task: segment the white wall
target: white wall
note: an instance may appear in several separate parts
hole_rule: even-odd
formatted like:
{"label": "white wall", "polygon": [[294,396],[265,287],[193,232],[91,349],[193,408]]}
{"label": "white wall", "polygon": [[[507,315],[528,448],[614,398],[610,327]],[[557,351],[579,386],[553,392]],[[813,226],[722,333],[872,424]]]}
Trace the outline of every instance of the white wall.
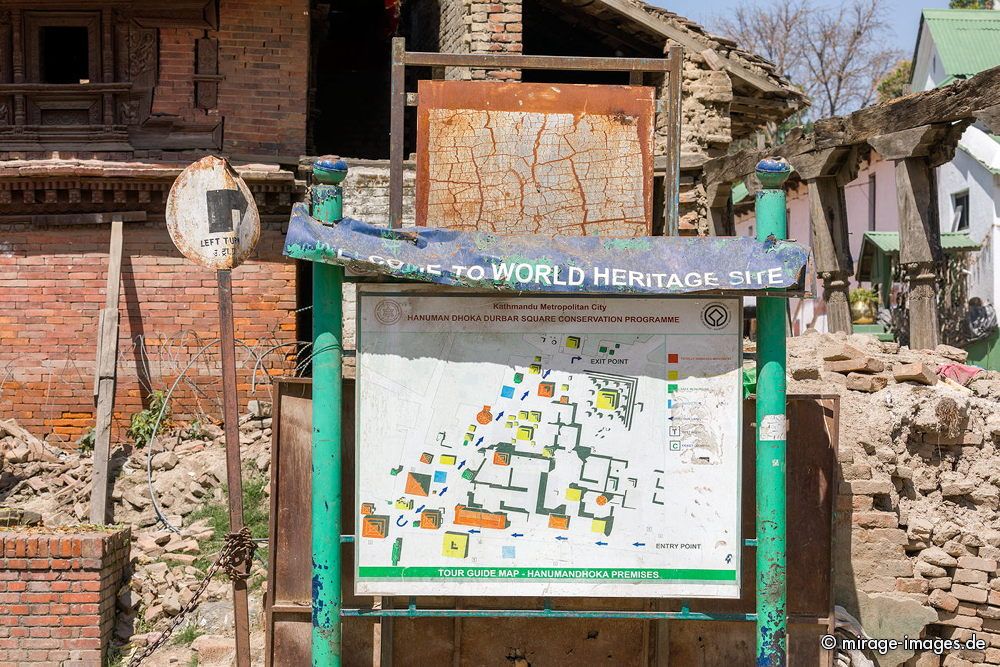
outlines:
{"label": "white wall", "polygon": [[1000,232],[1000,177],[983,164],[996,163],[1000,168],[1000,145],[991,137],[974,127],[970,127],[963,136],[953,160],[937,170],[939,216],[941,223],[942,231],[949,231],[955,214],[954,195],[965,191],[969,192],[969,227],[967,231],[972,239],[983,246],[981,252],[970,255],[969,297],[977,296],[996,305],[1000,291],[1000,252],[997,245]]}
{"label": "white wall", "polygon": [[921,23],[921,27],[913,71],[911,88],[913,92],[932,89],[936,87],[947,77],[939,54],[926,23]]}

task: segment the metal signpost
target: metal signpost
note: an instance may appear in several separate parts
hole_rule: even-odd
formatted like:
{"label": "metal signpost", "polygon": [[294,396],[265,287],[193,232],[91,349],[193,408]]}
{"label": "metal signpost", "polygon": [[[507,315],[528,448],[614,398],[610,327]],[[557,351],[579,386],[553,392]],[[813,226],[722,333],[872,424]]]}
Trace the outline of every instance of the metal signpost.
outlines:
{"label": "metal signpost", "polygon": [[[341,453],[343,298],[344,269],[340,266],[315,262],[313,266],[313,391],[312,504],[311,508],[313,578],[312,582],[313,602],[312,659],[314,665],[340,666],[341,662],[341,624],[342,602],[341,553],[342,459]],[[321,161],[314,165],[311,195],[312,211],[317,220],[334,223],[342,218],[342,190],[340,184],[346,176],[348,166],[340,161]]]}
{"label": "metal signpost", "polygon": [[[231,270],[243,262],[253,252],[260,235],[260,219],[252,194],[244,181],[224,159],[208,156],[189,166],[177,178],[170,191],[166,208],[167,226],[174,244],[187,258],[200,265],[217,270],[218,283],[223,391],[230,535],[238,535],[244,531],[238,406]],[[246,580],[249,561],[242,563],[241,575],[233,578],[234,608],[237,665],[247,667],[250,663],[248,595]]]}
{"label": "metal signpost", "polygon": [[[791,168],[782,161],[763,161],[757,171],[764,189],[757,196],[758,239],[651,237],[632,239],[506,237],[425,228],[385,229],[342,218],[343,162],[314,164],[311,218],[302,205],[293,211],[284,254],[314,262],[313,455],[313,664],[324,667],[341,665],[341,617],[441,617],[602,618],[756,621],[758,666],[786,665],[785,476],[785,331],[783,299],[801,287],[808,251],[786,240],[783,183]],[[659,486],[684,488],[677,474],[657,481],[656,470],[710,476],[707,485],[721,484],[740,447],[723,424],[694,423],[695,438],[671,437],[673,420],[711,407],[738,426],[727,376],[740,368],[738,295],[759,295],[756,539],[744,543],[757,548],[756,613],[696,613],[682,602],[680,611],[590,611],[554,609],[547,597],[544,609],[421,609],[413,596],[404,609],[342,608],[341,542],[357,544],[356,593],[373,595],[470,594],[680,597],[734,597],[739,591],[739,523],[686,522],[657,505]],[[359,286],[359,402],[358,535],[341,535],[342,290],[345,266],[397,284]],[[627,447],[602,454],[600,423],[608,439],[642,427],[664,447],[648,461]],[[412,281],[492,290],[493,295],[429,292]],[[577,477],[556,478],[554,465],[571,453],[585,461]],[[710,494],[698,499],[723,512],[739,507]],[[536,487],[514,484],[517,467],[530,471]],[[587,303],[593,322],[558,305]],[[728,543],[721,551],[703,547],[722,533]],[[363,415],[369,400],[383,408],[375,418]],[[664,538],[667,529],[689,531],[681,541]],[[722,333],[715,343],[682,339],[708,339],[704,327]],[[573,440],[587,426],[593,446]],[[670,368],[686,357],[704,366]],[[489,314],[498,321],[490,328],[477,322]],[[601,560],[604,549],[615,549],[618,559]],[[566,567],[542,567],[555,556]],[[427,392],[406,390],[422,379]],[[502,328],[509,340],[484,334]],[[417,433],[398,432],[404,420]]]}
{"label": "metal signpost", "polygon": [[[786,493],[786,308],[784,299],[777,297],[760,297],[757,302],[758,328],[756,414],[756,490],[757,497],[756,526],[756,574],[757,666],[762,667],[785,666],[787,647]],[[763,188],[756,194],[757,240],[765,242],[770,238],[787,239],[786,197],[782,186],[792,170],[787,161],[768,159],[757,164],[756,174]]]}

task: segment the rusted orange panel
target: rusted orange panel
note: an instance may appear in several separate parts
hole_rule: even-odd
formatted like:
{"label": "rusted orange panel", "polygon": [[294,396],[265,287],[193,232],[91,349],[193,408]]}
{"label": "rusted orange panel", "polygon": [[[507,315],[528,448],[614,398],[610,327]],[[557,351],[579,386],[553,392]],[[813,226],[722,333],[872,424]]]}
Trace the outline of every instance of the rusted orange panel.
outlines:
{"label": "rusted orange panel", "polygon": [[416,210],[417,225],[512,234],[646,236],[652,233],[654,88],[638,86],[512,83],[461,81],[420,81],[418,85]]}

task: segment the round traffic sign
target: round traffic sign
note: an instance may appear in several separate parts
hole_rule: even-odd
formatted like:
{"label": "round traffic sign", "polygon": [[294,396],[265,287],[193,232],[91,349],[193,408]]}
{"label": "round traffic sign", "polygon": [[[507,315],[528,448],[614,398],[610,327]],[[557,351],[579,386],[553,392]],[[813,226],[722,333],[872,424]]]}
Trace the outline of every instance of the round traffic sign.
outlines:
{"label": "round traffic sign", "polygon": [[166,207],[166,222],[171,237],[176,247],[189,259],[203,266],[216,269],[230,269],[239,265],[253,252],[260,235],[260,219],[252,194],[244,181],[226,160],[213,156],[207,156],[187,167],[177,178],[170,190]]}

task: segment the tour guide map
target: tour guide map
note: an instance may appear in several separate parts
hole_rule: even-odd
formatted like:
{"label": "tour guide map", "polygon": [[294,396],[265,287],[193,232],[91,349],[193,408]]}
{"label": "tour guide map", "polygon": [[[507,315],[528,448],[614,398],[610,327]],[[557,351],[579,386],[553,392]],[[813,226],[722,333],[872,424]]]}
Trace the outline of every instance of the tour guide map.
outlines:
{"label": "tour guide map", "polygon": [[391,285],[359,285],[357,502],[356,593],[382,595],[629,596],[738,597],[740,564],[741,302],[736,298],[515,296],[413,292]]}

